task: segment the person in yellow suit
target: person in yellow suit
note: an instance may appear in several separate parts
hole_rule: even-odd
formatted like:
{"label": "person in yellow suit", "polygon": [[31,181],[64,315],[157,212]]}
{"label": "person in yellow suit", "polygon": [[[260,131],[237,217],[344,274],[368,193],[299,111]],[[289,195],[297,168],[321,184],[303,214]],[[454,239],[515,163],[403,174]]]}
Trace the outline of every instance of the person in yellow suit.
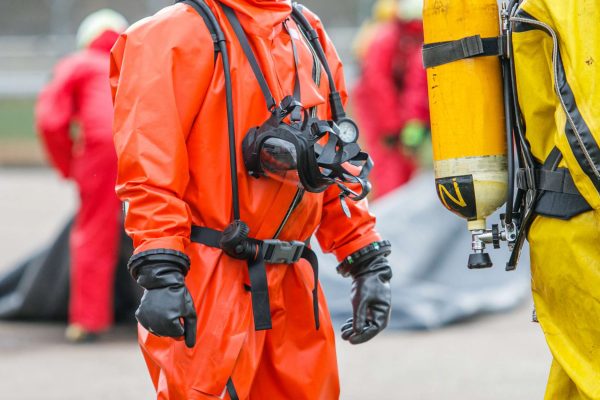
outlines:
{"label": "person in yellow suit", "polygon": [[512,40],[518,100],[526,139],[535,162],[539,164],[535,189],[539,196],[535,217],[530,227],[528,236],[531,252],[532,289],[537,315],[553,357],[545,398],[549,400],[600,399],[600,271],[600,23],[600,2],[583,0],[556,1],[550,0],[524,0],[511,19],[513,30]]}
{"label": "person in yellow suit", "polygon": [[[509,270],[514,268],[522,240],[526,236],[530,242],[532,287],[537,319],[541,326],[553,357],[545,396],[545,400],[600,400],[600,286],[600,78],[600,2],[587,0],[505,0],[500,22],[496,0],[426,0],[424,6],[425,45],[423,49],[423,59],[428,75],[432,133],[436,173],[444,179],[455,172],[466,178],[463,187],[476,193],[476,174],[491,171],[500,175],[505,171],[503,164],[514,165],[509,157],[504,162],[506,139],[501,129],[506,121],[518,149],[519,169],[514,177],[519,190],[515,198],[521,218],[519,234],[514,240],[515,250],[506,266]],[[451,210],[464,217],[474,226],[486,212],[478,212],[492,203],[497,208],[505,195],[500,194],[499,201],[463,201]],[[475,232],[469,268],[486,268],[492,264],[479,247],[477,229],[470,229]],[[508,37],[506,42],[498,40],[499,21]],[[500,87],[503,82],[505,107],[500,106]],[[505,179],[497,179],[497,187],[503,187]],[[492,228],[490,242],[498,239]],[[486,165],[474,165],[484,159]]]}

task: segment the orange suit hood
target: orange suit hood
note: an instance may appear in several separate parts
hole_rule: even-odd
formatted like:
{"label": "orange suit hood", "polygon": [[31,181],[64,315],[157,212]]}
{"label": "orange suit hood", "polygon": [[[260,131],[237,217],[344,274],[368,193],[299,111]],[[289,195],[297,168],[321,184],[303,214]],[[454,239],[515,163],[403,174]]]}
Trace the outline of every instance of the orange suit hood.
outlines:
{"label": "orange suit hood", "polygon": [[291,0],[219,0],[219,2],[226,5],[235,10],[241,22],[246,30],[258,35],[271,37],[279,31],[282,22],[289,17],[292,11]]}

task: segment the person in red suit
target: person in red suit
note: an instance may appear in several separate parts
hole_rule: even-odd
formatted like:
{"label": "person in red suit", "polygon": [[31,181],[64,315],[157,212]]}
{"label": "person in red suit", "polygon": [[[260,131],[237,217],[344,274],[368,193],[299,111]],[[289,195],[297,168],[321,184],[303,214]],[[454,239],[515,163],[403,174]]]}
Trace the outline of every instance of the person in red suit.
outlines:
{"label": "person in red suit", "polygon": [[376,197],[382,196],[405,183],[411,178],[417,167],[417,158],[412,150],[421,143],[429,127],[429,112],[426,73],[422,66],[421,49],[423,41],[423,31],[420,11],[413,0],[404,0],[399,3],[398,12],[399,17],[379,25],[373,34],[364,57],[361,61],[361,76],[354,90],[352,99],[355,111],[367,148],[375,163],[371,176]]}
{"label": "person in red suit", "polygon": [[120,34],[127,28],[127,22],[124,17],[112,10],[104,9],[89,15],[82,23],[77,34],[79,51],[62,59],[55,68],[53,78],[41,91],[36,106],[36,125],[50,161],[63,177],[75,182],[79,190],[80,206],[70,237],[71,253],[71,282],[69,312],[69,325],[66,332],[67,339],[77,342],[91,340],[110,327],[113,319],[113,304],[114,270],[117,258],[121,219],[120,214],[120,203],[114,192],[116,179],[117,159],[112,139],[113,109],[109,82],[110,50]]}

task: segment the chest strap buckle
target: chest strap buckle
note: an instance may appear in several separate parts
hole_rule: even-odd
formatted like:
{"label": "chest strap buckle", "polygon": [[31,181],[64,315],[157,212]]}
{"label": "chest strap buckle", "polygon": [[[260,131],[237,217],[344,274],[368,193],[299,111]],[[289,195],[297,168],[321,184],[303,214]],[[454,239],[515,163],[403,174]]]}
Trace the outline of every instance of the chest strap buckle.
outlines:
{"label": "chest strap buckle", "polygon": [[263,240],[262,243],[261,250],[263,257],[264,263],[281,264],[291,264],[299,261],[302,255],[305,245],[302,241],[283,241],[272,239],[268,240]]}

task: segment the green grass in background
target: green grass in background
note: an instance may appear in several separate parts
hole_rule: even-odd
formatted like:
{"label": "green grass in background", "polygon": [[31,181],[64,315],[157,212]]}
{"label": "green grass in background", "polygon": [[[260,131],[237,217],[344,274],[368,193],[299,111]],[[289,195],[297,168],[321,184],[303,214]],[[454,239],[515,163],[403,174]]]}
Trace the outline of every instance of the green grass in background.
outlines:
{"label": "green grass in background", "polygon": [[36,135],[34,129],[34,111],[35,99],[0,99],[0,143],[4,140],[36,140]]}
{"label": "green grass in background", "polygon": [[32,166],[42,166],[46,165],[45,156],[40,143],[36,135],[34,125],[34,111],[35,99],[31,98],[0,98],[0,168],[7,166],[17,167]]}

